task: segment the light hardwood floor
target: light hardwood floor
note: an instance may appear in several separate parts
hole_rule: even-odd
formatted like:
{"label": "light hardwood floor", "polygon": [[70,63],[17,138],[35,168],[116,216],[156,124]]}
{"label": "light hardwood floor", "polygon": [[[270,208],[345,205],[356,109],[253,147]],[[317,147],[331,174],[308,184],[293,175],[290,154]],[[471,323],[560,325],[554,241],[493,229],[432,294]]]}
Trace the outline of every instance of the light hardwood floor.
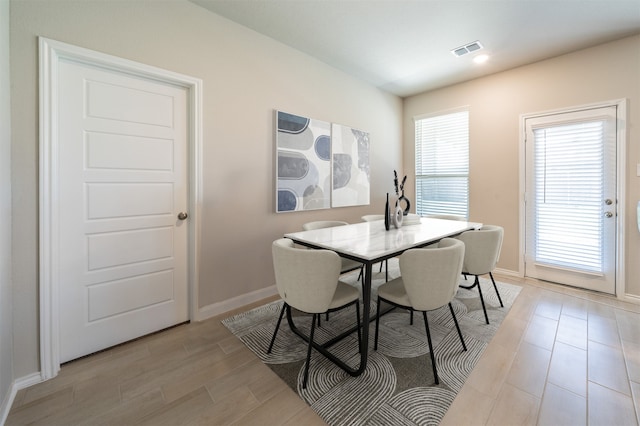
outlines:
{"label": "light hardwood floor", "polygon": [[[524,289],[443,420],[442,425],[562,425],[638,425],[640,420],[640,306],[593,293],[531,280],[496,275],[497,280],[522,285]],[[96,424],[203,425],[320,425],[325,424],[307,405],[219,322],[232,312],[203,322],[182,325],[65,365],[56,378],[18,392],[7,421],[7,425],[41,424],[46,425]]]}

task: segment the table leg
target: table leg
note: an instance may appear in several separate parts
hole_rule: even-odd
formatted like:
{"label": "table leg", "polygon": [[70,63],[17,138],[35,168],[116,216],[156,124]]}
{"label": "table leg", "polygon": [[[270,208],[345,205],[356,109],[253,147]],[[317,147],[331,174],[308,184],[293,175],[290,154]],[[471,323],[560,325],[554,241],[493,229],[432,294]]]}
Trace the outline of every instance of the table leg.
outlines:
{"label": "table leg", "polygon": [[372,269],[372,264],[368,262],[365,266],[363,285],[362,289],[363,305],[362,331],[360,352],[361,354],[361,358],[360,367],[356,375],[360,375],[366,368],[368,357],[368,348],[370,317]]}
{"label": "table leg", "polygon": [[[321,353],[350,375],[355,377],[363,373],[366,368],[368,357],[369,326],[370,318],[371,283],[372,265],[369,263],[365,265],[365,273],[363,285],[363,310],[362,329],[360,352],[360,363],[359,368],[355,369],[347,365],[340,359],[328,351],[327,347],[354,331],[355,329],[337,337],[322,345],[312,341],[312,346]],[[291,314],[291,308],[287,306],[286,315],[287,313],[287,321],[292,331],[308,343],[310,339],[296,327]]]}

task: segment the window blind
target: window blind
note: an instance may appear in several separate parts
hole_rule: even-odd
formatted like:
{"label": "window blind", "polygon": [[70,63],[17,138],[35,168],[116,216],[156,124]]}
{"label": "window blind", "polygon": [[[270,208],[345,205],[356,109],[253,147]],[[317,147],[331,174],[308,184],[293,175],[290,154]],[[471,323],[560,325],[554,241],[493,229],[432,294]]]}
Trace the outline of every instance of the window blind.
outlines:
{"label": "window blind", "polygon": [[415,119],[416,155],[416,211],[418,215],[439,214],[452,214],[468,218],[469,166],[469,115],[468,110],[451,113],[423,118]]}
{"label": "window blind", "polygon": [[535,138],[534,167],[536,214],[536,262],[557,265],[590,272],[599,273],[603,271],[602,234],[603,223],[602,206],[604,195],[603,175],[604,171],[604,121],[598,120],[536,129],[533,133]]}

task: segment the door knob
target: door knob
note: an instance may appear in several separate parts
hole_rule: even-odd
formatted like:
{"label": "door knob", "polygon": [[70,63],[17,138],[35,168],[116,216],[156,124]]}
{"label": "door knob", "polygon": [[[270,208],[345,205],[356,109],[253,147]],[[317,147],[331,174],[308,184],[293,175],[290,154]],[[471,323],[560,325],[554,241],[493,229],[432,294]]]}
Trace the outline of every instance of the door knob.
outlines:
{"label": "door knob", "polygon": [[605,215],[607,218],[611,218],[613,215],[613,213],[611,212],[606,212]]}
{"label": "door knob", "polygon": [[177,217],[179,220],[183,220],[187,219],[188,215],[186,212],[180,212]]}
{"label": "door knob", "polygon": [[606,199],[605,202],[606,205],[610,205],[612,204],[612,200],[610,199]]}

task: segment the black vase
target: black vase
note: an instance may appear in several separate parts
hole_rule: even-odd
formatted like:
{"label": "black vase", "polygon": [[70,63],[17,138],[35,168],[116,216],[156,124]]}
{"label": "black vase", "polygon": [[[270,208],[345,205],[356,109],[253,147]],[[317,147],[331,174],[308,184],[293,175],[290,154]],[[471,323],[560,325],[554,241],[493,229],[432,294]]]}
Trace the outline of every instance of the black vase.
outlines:
{"label": "black vase", "polygon": [[389,195],[387,192],[386,196],[385,215],[384,213],[385,221],[385,228],[387,231],[390,229],[390,225],[391,217],[390,219],[389,199]]}
{"label": "black vase", "polygon": [[401,206],[402,201],[404,201],[406,205],[403,212],[403,215],[406,216],[408,215],[410,208],[411,205],[409,199],[405,197],[404,192],[403,190],[402,193],[398,200],[398,202]]}

